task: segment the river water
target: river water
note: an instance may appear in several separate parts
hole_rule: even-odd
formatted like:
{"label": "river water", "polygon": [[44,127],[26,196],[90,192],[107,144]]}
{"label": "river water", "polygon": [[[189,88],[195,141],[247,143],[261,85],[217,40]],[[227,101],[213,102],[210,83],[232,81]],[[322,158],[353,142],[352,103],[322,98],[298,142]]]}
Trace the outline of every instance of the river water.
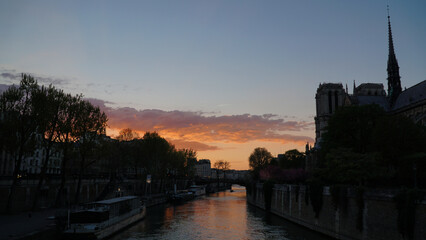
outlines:
{"label": "river water", "polygon": [[297,240],[329,240],[329,238],[287,221],[274,215],[266,213],[262,210],[248,204],[247,205],[245,188],[234,185],[233,188],[234,192],[226,191],[204,196],[180,205],[172,205],[166,204],[153,207],[147,209],[147,215],[145,219],[112,237],[113,240],[126,239],[130,240],[145,239],[181,239],[185,240],[200,239],[274,239]]}

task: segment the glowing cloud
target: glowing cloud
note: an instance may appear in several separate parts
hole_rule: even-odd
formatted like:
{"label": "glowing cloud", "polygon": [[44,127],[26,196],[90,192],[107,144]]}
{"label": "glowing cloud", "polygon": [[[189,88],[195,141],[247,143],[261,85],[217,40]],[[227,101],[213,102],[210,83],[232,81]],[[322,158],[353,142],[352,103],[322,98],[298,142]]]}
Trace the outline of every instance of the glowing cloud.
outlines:
{"label": "glowing cloud", "polygon": [[215,150],[219,148],[207,145],[204,143],[245,143],[251,141],[261,141],[287,143],[294,143],[298,145],[304,144],[308,141],[312,142],[312,138],[295,134],[298,132],[312,129],[313,123],[301,121],[286,121],[276,115],[271,114],[257,115],[244,114],[240,115],[216,116],[202,112],[180,111],[166,111],[155,109],[149,109],[139,110],[127,107],[115,108],[106,106],[104,101],[97,99],[87,99],[94,104],[99,106],[107,115],[109,119],[108,124],[111,129],[121,129],[129,127],[139,132],[152,131],[157,131],[163,136],[171,140],[177,147],[184,146],[190,146],[200,151],[207,150]]}

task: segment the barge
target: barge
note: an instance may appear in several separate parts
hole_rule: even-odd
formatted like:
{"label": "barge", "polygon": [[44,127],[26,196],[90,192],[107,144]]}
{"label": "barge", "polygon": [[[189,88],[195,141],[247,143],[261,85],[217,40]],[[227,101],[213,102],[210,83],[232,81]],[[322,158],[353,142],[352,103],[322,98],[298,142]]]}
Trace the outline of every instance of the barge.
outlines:
{"label": "barge", "polygon": [[123,196],[125,197],[120,197],[86,204],[83,208],[72,212],[69,214],[68,227],[63,233],[65,238],[90,239],[103,239],[107,237],[145,217],[146,213],[146,208],[138,196]]}
{"label": "barge", "polygon": [[206,190],[205,186],[193,185],[189,187],[188,191],[193,193],[195,197],[204,195],[206,194]]}

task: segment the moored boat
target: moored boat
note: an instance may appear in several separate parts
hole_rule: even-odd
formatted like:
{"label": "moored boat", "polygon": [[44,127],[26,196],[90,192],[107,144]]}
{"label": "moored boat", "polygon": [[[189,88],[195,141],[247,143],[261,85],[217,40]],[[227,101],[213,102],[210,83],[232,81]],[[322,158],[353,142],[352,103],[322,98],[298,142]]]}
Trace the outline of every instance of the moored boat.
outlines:
{"label": "moored boat", "polygon": [[68,228],[64,232],[64,237],[92,239],[103,239],[139,220],[145,216],[146,212],[146,208],[137,196],[125,196],[86,204],[82,209],[70,212]]}
{"label": "moored boat", "polygon": [[170,198],[170,200],[171,202],[179,204],[194,199],[195,195],[192,192],[188,191],[184,190],[186,191],[181,191],[175,194],[172,194]]}
{"label": "moored boat", "polygon": [[189,187],[188,191],[193,193],[195,197],[199,196],[204,195],[206,194],[206,190],[205,186],[193,185]]}

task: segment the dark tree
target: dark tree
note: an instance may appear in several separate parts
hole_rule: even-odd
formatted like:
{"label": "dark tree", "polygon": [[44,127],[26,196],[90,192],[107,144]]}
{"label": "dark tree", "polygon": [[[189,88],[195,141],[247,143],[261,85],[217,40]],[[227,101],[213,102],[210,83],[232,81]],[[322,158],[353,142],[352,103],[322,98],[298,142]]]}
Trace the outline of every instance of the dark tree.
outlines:
{"label": "dark tree", "polygon": [[404,116],[388,116],[379,120],[377,125],[372,134],[372,146],[383,155],[383,161],[382,165],[386,166],[389,174],[395,172],[395,176],[394,179],[401,185],[417,187],[417,182],[419,182],[422,187],[426,187],[426,127],[419,124],[414,124],[411,119]]}
{"label": "dark tree", "polygon": [[361,106],[349,106],[338,109],[329,120],[327,129],[327,133],[324,134],[322,145],[323,152],[327,152],[331,149],[340,147],[353,149],[354,152],[360,153],[364,153],[372,150],[372,133],[377,126],[378,120],[384,117],[385,113],[383,109],[377,105],[365,105]]}
{"label": "dark tree", "polygon": [[107,120],[107,116],[98,107],[94,107],[90,102],[86,101],[81,101],[78,107],[78,114],[76,118],[74,135],[80,156],[80,163],[79,172],[78,183],[75,196],[75,203],[79,202],[81,184],[85,169],[89,166],[95,162],[93,161],[87,161],[88,157],[94,154],[94,152],[100,145],[100,140],[101,136],[105,135],[105,132]]}
{"label": "dark tree", "polygon": [[159,179],[163,179],[167,174],[167,167],[170,156],[174,149],[168,142],[168,141],[160,136],[155,132],[146,132],[143,138],[143,142],[144,164],[147,168],[147,173],[151,174]]}
{"label": "dark tree", "polygon": [[117,140],[122,141],[131,141],[139,138],[139,134],[135,131],[130,128],[126,128],[121,130],[118,137],[117,136]]}
{"label": "dark tree", "polygon": [[254,149],[254,150],[249,157],[249,162],[250,170],[251,170],[253,174],[255,179],[258,179],[260,170],[265,169],[270,163],[273,158],[271,153],[265,148],[260,148],[261,147]]}
{"label": "dark tree", "polygon": [[350,149],[344,148],[339,148],[333,149],[326,155],[325,167],[319,171],[320,177],[328,183],[333,184],[337,183],[341,184],[364,185],[384,174],[384,170],[378,166],[382,158],[380,153],[358,153],[354,152]]}
{"label": "dark tree", "polygon": [[59,189],[56,197],[55,206],[59,206],[62,200],[63,196],[65,183],[67,178],[69,168],[68,165],[72,151],[72,146],[74,139],[76,127],[75,125],[78,112],[78,108],[81,100],[81,95],[73,96],[67,93],[64,97],[64,107],[66,110],[60,113],[58,121],[59,127],[57,131],[57,136],[56,140],[60,145],[62,152],[63,156],[61,164],[61,181]]}
{"label": "dark tree", "polygon": [[214,163],[214,168],[216,168],[216,174],[218,182],[219,180],[219,171],[223,171],[224,175],[224,178],[226,178],[226,171],[230,170],[230,163],[227,161],[221,160],[219,160]]}
{"label": "dark tree", "polygon": [[36,208],[40,192],[45,178],[52,149],[56,145],[58,150],[59,133],[61,125],[60,120],[61,116],[65,115],[68,110],[66,102],[67,98],[63,91],[56,89],[51,84],[48,88],[43,86],[34,93],[33,96],[34,107],[36,114],[37,130],[37,134],[40,139],[39,146],[45,150],[45,154],[41,164],[41,170],[39,176],[39,180],[33,202],[33,210]]}
{"label": "dark tree", "polygon": [[[378,105],[366,105],[364,106],[353,106],[340,108],[330,119],[327,128],[328,132],[324,135],[320,153],[322,171],[330,176],[325,176],[329,181],[344,182],[353,182],[357,177],[363,182],[371,182],[372,178],[378,183],[386,185],[410,185],[417,182],[417,173],[422,179],[426,168],[426,131],[424,126],[417,124],[404,116],[385,113]],[[343,179],[337,171],[347,173],[348,179]],[[375,172],[372,175],[373,168]]]}
{"label": "dark tree", "polygon": [[294,150],[290,150],[286,151],[284,155],[283,155],[278,159],[280,167],[286,169],[291,169],[304,168],[305,162],[305,154],[300,152],[296,149],[292,149]]}
{"label": "dark tree", "polygon": [[37,91],[39,87],[35,79],[28,75],[23,74],[19,87],[12,86],[0,95],[0,119],[1,123],[0,132],[0,136],[3,148],[14,158],[14,167],[12,179],[13,179],[10,189],[6,206],[6,211],[12,211],[15,192],[21,173],[21,165],[24,157],[33,154],[35,147],[35,135],[36,127],[34,106],[34,102],[32,97],[35,91]]}

